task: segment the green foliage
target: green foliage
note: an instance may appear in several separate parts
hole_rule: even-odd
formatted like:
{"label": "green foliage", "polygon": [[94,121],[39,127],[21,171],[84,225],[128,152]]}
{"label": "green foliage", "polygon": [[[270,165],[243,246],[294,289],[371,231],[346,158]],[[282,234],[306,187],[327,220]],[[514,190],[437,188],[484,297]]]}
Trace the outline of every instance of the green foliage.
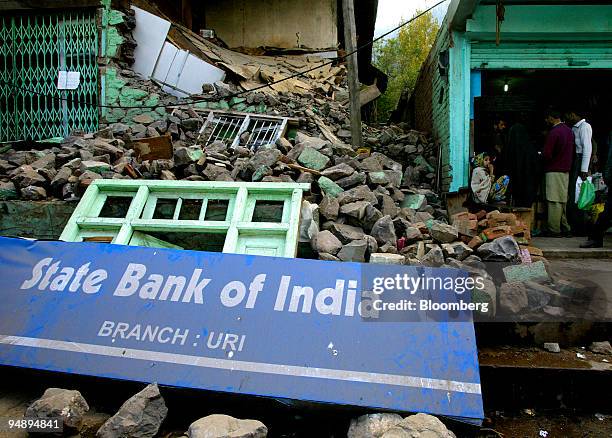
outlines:
{"label": "green foliage", "polygon": [[410,93],[414,88],[421,66],[427,57],[432,46],[439,28],[439,24],[430,11],[414,21],[401,28],[396,36],[378,41],[374,44],[373,51],[374,63],[379,69],[388,75],[388,86],[386,91],[377,101],[377,112],[379,121],[386,121],[396,106],[403,91]]}

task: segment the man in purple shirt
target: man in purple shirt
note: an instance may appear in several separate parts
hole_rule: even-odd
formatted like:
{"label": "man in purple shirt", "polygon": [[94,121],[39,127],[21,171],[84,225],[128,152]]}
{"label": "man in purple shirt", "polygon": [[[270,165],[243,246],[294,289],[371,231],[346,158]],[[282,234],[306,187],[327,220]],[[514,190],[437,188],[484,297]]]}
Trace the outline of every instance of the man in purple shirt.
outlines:
{"label": "man in purple shirt", "polygon": [[545,175],[545,194],[548,209],[547,230],[545,235],[552,237],[571,236],[571,230],[566,217],[566,207],[568,196],[569,173],[571,169],[574,150],[574,136],[572,130],[562,122],[560,112],[551,109],[546,115],[546,121],[551,127],[547,137],[542,155]]}

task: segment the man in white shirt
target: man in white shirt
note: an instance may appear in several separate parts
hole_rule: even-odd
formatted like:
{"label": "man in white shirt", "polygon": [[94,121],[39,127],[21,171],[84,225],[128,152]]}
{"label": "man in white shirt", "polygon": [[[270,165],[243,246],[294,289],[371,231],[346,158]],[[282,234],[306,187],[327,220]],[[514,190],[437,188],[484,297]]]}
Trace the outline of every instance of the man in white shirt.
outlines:
{"label": "man in white shirt", "polygon": [[572,111],[567,114],[566,119],[571,125],[574,133],[576,149],[575,153],[578,159],[578,172],[582,179],[587,178],[592,152],[592,127],[586,120],[574,111]]}
{"label": "man in white shirt", "polygon": [[566,122],[572,127],[575,139],[575,146],[574,161],[570,175],[568,207],[568,219],[575,234],[580,235],[585,235],[587,231],[586,226],[586,216],[584,212],[578,209],[575,200],[575,193],[576,181],[579,175],[583,180],[587,178],[593,150],[592,139],[592,128],[582,115],[582,111],[572,110],[565,115]]}

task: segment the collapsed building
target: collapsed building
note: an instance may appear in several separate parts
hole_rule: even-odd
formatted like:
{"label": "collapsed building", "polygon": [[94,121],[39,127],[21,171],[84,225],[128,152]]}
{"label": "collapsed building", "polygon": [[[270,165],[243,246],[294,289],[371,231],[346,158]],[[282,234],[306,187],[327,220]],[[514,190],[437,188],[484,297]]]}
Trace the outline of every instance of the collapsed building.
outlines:
{"label": "collapsed building", "polygon": [[[459,268],[486,285],[472,300],[490,304],[486,321],[500,315],[514,321],[544,315],[565,320],[585,316],[575,297],[589,292],[588,288],[550,269],[541,251],[530,244],[530,217],[505,211],[469,213],[451,208],[439,194],[449,186],[449,161],[444,161],[450,143],[430,129],[414,130],[405,122],[387,126],[364,126],[364,148],[354,148],[351,141],[345,66],[338,60],[341,23],[336,2],[276,2],[267,16],[252,2],[208,2],[203,9],[190,2],[131,2],[92,1],[78,4],[89,8],[31,14],[21,9],[2,16],[1,51],[6,68],[1,71],[0,96],[6,103],[0,110],[0,199],[2,203],[2,235],[90,242],[110,242],[136,246],[322,259],[326,261]],[[385,78],[360,51],[359,62],[363,110],[384,88]],[[375,2],[360,2],[366,13],[357,12],[358,32],[364,41],[372,37]],[[159,419],[164,420],[157,387],[149,387],[135,397],[153,405]],[[256,235],[252,240],[227,239],[239,223]],[[119,413],[103,426],[108,437],[121,428]],[[238,196],[254,187],[255,196],[244,198],[246,215],[236,207]],[[380,417],[353,420],[351,429],[363,428]],[[297,23],[263,32],[258,31],[267,23]],[[260,422],[243,426],[263,436],[265,428]],[[389,427],[415,420],[388,417]],[[85,198],[89,203],[87,214],[74,212]],[[491,273],[489,262],[501,262],[502,272]],[[205,423],[235,421],[210,417]],[[190,436],[198,436],[195,422],[190,428]],[[313,8],[317,14],[304,14],[305,7]],[[442,423],[430,427],[445,433]]]}

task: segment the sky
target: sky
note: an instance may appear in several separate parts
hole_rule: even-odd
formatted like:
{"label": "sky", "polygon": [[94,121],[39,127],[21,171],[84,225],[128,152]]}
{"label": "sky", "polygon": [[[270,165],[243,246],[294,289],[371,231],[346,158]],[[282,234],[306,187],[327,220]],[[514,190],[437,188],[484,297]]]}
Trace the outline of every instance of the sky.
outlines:
{"label": "sky", "polygon": [[[392,29],[398,25],[402,19],[408,19],[414,16],[417,10],[423,10],[436,4],[439,0],[379,0],[375,31],[375,38]],[[450,1],[448,0],[433,10],[434,15],[440,22],[443,18]]]}

